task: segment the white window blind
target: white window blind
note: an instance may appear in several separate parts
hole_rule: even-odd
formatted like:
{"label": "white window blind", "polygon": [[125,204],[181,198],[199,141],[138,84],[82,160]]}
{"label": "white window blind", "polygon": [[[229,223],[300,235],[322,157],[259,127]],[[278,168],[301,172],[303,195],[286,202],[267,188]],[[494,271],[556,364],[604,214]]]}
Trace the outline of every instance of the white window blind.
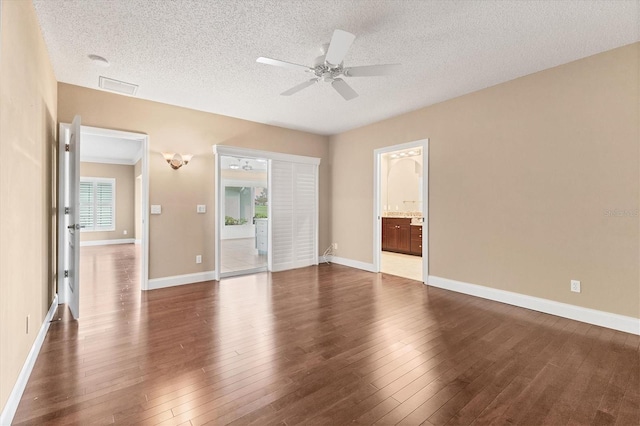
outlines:
{"label": "white window blind", "polygon": [[272,264],[271,271],[278,271],[317,264],[317,175],[318,167],[314,164],[293,163],[285,161],[271,160],[271,167],[270,178],[271,206]]}
{"label": "white window blind", "polygon": [[80,196],[79,200],[80,216],[80,224],[83,231],[115,231],[115,179],[109,178],[96,178],[82,177],[80,183]]}

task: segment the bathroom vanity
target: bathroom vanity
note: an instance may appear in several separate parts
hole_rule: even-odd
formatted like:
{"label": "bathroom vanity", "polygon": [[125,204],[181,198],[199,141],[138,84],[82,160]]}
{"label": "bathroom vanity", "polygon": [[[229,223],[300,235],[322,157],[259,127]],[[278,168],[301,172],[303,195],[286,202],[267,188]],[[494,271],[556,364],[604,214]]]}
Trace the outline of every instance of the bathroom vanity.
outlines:
{"label": "bathroom vanity", "polygon": [[382,217],[382,250],[401,253],[422,256],[422,226],[419,224],[412,224],[412,218],[408,217]]}

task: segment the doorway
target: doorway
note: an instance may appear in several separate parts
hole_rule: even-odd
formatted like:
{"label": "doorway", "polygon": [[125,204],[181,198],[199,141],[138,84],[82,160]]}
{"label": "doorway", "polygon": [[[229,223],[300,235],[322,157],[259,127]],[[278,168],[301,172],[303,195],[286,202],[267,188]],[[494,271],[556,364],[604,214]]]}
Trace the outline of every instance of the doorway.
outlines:
{"label": "doorway", "polygon": [[220,222],[220,267],[221,277],[267,271],[268,243],[268,159],[227,155],[221,155],[220,160],[220,209],[222,213],[217,217]]}
{"label": "doorway", "polygon": [[[214,280],[218,280],[222,277],[264,271],[276,272],[318,264],[318,170],[320,163],[320,158],[219,145],[214,145],[215,169],[215,266]],[[222,249],[223,241],[222,235],[226,218],[224,206],[226,191],[223,181],[229,172],[224,170],[222,157],[232,157],[226,160],[230,170],[239,170],[244,165],[260,169],[266,167],[266,176],[264,170],[258,170],[262,176],[253,180],[260,182],[250,184],[253,188],[250,204],[257,224],[252,228],[257,237],[253,247],[259,251],[266,252],[266,268],[246,269],[222,273],[221,261],[224,254]],[[247,185],[246,179],[240,178],[239,182],[228,177],[229,186],[237,192]],[[247,224],[249,216],[238,209],[238,216],[232,219]],[[263,239],[260,239],[260,226],[267,228]],[[255,216],[266,211],[267,218]],[[265,185],[264,176],[267,180]]]}
{"label": "doorway", "polygon": [[[80,306],[88,315],[97,314],[90,311],[96,298],[122,295],[122,289],[106,289],[108,283],[101,279],[107,276],[118,276],[118,283],[112,283],[127,289],[146,290],[148,283],[148,167],[147,163],[148,145],[148,135],[85,126],[81,126],[74,155],[80,158],[77,163],[69,161],[69,152],[65,153],[65,146],[69,137],[70,125],[62,123],[60,127],[60,139],[59,236],[59,258],[58,271],[71,270],[69,257],[65,255],[74,244],[74,234],[79,235],[75,250],[79,251],[79,258],[75,265],[75,271],[65,274],[59,272],[60,303],[75,304],[74,318],[78,319]],[[73,189],[78,197],[77,212],[74,224],[69,223],[70,194]],[[78,294],[73,301],[68,294],[65,275],[76,276]],[[64,232],[72,226],[76,232]]]}
{"label": "doorway", "polygon": [[374,151],[374,271],[381,272],[416,280],[426,283],[428,276],[428,139],[382,148]]}

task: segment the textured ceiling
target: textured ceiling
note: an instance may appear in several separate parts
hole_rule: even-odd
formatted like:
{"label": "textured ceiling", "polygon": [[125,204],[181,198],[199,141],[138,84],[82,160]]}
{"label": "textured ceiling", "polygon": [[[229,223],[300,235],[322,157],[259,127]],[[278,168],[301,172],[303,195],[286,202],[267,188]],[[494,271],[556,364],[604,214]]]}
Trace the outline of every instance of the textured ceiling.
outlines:
{"label": "textured ceiling", "polygon": [[[97,89],[100,75],[140,85],[137,97],[245,119],[322,134],[338,133],[639,40],[639,0],[487,1],[337,0],[218,0],[214,1],[92,0],[33,0],[58,81]],[[317,84],[286,98],[278,94],[310,78],[305,72],[256,63],[256,58],[264,56],[310,66],[324,43],[328,43],[335,28],[353,32],[357,37],[345,59],[345,66],[401,62],[401,72],[394,76],[347,79],[360,96],[345,102],[328,84]],[[87,58],[88,54],[98,54],[110,60],[110,68],[101,68]]]}

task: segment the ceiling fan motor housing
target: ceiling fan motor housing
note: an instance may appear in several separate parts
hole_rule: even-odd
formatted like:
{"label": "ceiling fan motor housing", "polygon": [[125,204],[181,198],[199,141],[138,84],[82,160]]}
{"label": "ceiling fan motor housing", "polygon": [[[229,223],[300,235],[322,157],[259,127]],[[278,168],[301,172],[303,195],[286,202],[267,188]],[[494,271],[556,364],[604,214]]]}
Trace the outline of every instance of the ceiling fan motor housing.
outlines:
{"label": "ceiling fan motor housing", "polygon": [[322,63],[314,67],[313,71],[314,75],[323,81],[330,82],[344,73],[344,69],[341,63],[336,67],[332,67],[327,63]]}

